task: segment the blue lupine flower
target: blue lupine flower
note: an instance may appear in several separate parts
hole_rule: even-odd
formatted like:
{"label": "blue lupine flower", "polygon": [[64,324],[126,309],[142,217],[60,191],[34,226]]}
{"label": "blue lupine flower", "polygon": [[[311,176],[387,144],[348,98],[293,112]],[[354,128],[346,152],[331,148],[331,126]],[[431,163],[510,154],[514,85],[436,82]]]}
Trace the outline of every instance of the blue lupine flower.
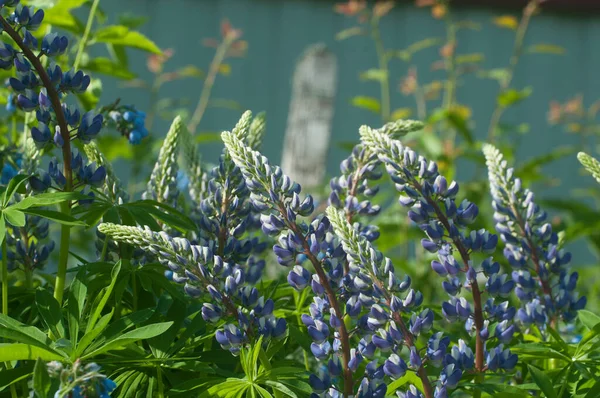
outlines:
{"label": "blue lupine flower", "polygon": [[88,111],[82,116],[80,124],[77,131],[77,135],[80,140],[85,143],[89,143],[100,131],[102,127],[103,120],[103,116],[100,114],[95,114],[91,111]]}
{"label": "blue lupine flower", "polygon": [[566,322],[573,321],[578,310],[585,307],[586,297],[579,297],[575,290],[578,273],[569,274],[568,265],[571,255],[561,249],[556,232],[552,231],[551,224],[547,222],[547,214],[534,202],[534,193],[523,187],[520,178],[515,178],[513,169],[509,168],[501,153],[490,144],[483,147],[489,172],[490,188],[492,194],[496,228],[505,244],[504,255],[515,270],[512,275],[516,285],[515,291],[522,304],[517,314],[517,318],[525,327],[534,323],[543,328],[549,320],[553,325],[559,317]]}
{"label": "blue lupine flower", "polygon": [[54,56],[63,54],[66,50],[68,46],[68,40],[66,36],[61,36],[53,32],[48,34],[43,37],[42,42],[41,50],[45,55],[50,56]]}
{"label": "blue lupine flower", "polygon": [[21,4],[18,4],[14,12],[9,16],[8,20],[19,25],[24,28],[33,31],[39,28],[44,17],[44,11],[41,9],[34,11],[33,7],[22,6]]}

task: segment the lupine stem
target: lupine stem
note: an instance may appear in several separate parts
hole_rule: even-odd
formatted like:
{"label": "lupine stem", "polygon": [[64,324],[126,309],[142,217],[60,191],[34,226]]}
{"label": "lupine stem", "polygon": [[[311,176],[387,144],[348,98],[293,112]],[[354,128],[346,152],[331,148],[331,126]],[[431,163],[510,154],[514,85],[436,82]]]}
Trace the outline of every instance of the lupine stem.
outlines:
{"label": "lupine stem", "polygon": [[[284,205],[280,202],[279,209],[282,216],[286,221],[291,231],[302,241],[302,245],[304,249],[304,253],[311,262],[316,272],[329,300],[330,305],[336,313],[336,316],[342,318],[340,307],[335,294],[319,261],[315,255],[311,252],[310,247],[304,235],[299,229],[296,223],[288,219]],[[350,355],[350,344],[349,335],[344,322],[341,322],[340,331],[340,339],[342,348],[344,389],[344,397],[346,398],[353,395],[353,376],[352,371],[349,367]]]}
{"label": "lupine stem", "polygon": [[2,242],[2,314],[8,315],[8,268],[7,249],[6,236]]}
{"label": "lupine stem", "polygon": [[[1,262],[2,264],[2,314],[8,315],[8,266],[7,249],[6,236],[2,242],[1,248],[2,258]],[[16,387],[12,383],[10,387],[11,397],[13,398],[17,398]],[[6,369],[12,369],[10,362],[6,362],[5,365]]]}
{"label": "lupine stem", "polygon": [[96,11],[100,1],[98,0],[94,0],[90,9],[90,13],[89,13],[84,33],[81,39],[80,38],[78,49],[73,66],[76,71],[80,63],[82,55],[85,50],[93,22]]}
{"label": "lupine stem", "polygon": [[371,23],[371,33],[377,54],[379,64],[379,68],[382,73],[382,78],[380,79],[381,97],[381,110],[380,115],[384,123],[390,122],[390,94],[389,79],[388,56],[386,55],[385,48],[382,41],[379,29],[379,18],[373,15]]}
{"label": "lupine stem", "polygon": [[[483,330],[484,324],[482,301],[481,292],[476,280],[470,284],[472,290],[474,309],[474,320],[476,332],[475,368],[477,372],[484,372],[484,342],[480,332]],[[432,207],[433,207],[437,217],[443,225],[447,231],[451,231],[451,225],[444,213],[433,199],[423,193],[423,188],[419,183],[415,181],[415,187]],[[471,260],[468,251],[461,240],[457,238],[452,238],[454,244],[459,252],[466,269],[470,266]]]}
{"label": "lupine stem", "polygon": [[[63,294],[65,285],[69,252],[68,250],[70,242],[70,229],[63,224],[61,227],[59,259],[56,279],[55,282],[54,298],[60,303],[62,303]],[[61,205],[61,212],[68,217],[70,214],[70,203],[64,201]]]}
{"label": "lupine stem", "polygon": [[209,68],[209,70],[205,80],[199,101],[187,127],[190,133],[194,134],[207,108],[212,88],[215,82],[220,66],[225,58],[229,49],[229,48],[235,39],[235,35],[231,36],[227,35],[217,49],[214,57]]}
{"label": "lupine stem", "polygon": [[[59,97],[58,91],[50,79],[45,69],[40,60],[24,43],[21,37],[5,19],[4,17],[0,16],[0,24],[5,32],[11,37],[35,69],[43,83],[47,91],[48,97],[52,105],[64,143],[62,147],[63,163],[63,171],[66,181],[64,191],[68,192],[72,191],[73,178],[71,164],[71,147],[69,130]],[[58,268],[55,286],[54,296],[61,305],[65,283],[70,241],[70,226],[65,225],[61,225],[61,243],[60,247]],[[66,216],[70,215],[70,200],[62,203],[61,210]]]}
{"label": "lupine stem", "polygon": [[[503,93],[509,86],[514,76],[515,70],[522,52],[524,39],[532,16],[537,7],[539,0],[531,0],[524,9],[522,18],[517,29],[514,46],[507,70],[506,78],[500,81],[500,90],[499,94]],[[496,131],[501,118],[506,108],[498,104],[492,114],[488,131],[488,140],[490,143],[494,143],[496,136]]]}
{"label": "lupine stem", "polygon": [[[413,334],[409,330],[400,314],[396,312],[392,312],[392,317],[399,327],[402,333],[402,335],[408,348],[416,347]],[[424,393],[426,398],[434,398],[434,392],[426,371],[423,364],[423,362],[417,371],[417,374],[422,382]],[[366,270],[372,278],[373,283],[377,285],[379,289],[385,296],[387,306],[391,309],[392,307],[391,296],[377,277],[369,268],[365,267]],[[346,218],[349,225],[352,226],[352,222],[353,214],[346,213]]]}

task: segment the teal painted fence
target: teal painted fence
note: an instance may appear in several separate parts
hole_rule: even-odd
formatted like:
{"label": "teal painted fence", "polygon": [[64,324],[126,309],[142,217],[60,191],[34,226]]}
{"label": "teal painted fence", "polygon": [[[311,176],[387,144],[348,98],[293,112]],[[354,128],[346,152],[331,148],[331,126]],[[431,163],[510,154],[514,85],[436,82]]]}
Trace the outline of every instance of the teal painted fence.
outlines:
{"label": "teal painted fence", "polygon": [[[338,88],[328,169],[330,173],[335,173],[344,153],[335,143],[357,139],[360,124],[379,125],[378,116],[355,108],[349,103],[352,97],[358,95],[378,96],[378,87],[375,83],[358,81],[359,72],[376,66],[375,52],[368,36],[339,42],[334,39],[336,32],[351,26],[354,20],[333,13],[333,2],[304,0],[103,0],[102,5],[112,18],[123,12],[149,17],[149,22],[140,29],[162,48],[175,48],[175,55],[168,68],[190,64],[206,69],[215,50],[201,46],[201,38],[218,36],[220,20],[228,18],[236,28],[242,29],[250,50],[245,58],[231,60],[232,72],[229,77],[219,77],[214,90],[214,98],[236,99],[244,108],[267,112],[268,128],[265,149],[267,155],[277,162],[280,158],[290,98],[292,72],[297,59],[309,44],[324,42],[338,57]],[[546,120],[550,99],[563,100],[582,92],[587,103],[600,99],[600,53],[598,43],[600,36],[600,16],[587,15],[544,14],[534,17],[525,44],[552,43],[568,49],[565,55],[529,54],[522,57],[512,87],[533,86],[533,96],[505,115],[505,122],[528,122],[532,131],[519,139],[519,161],[547,152],[558,146],[572,143],[576,138],[548,125]],[[462,30],[458,35],[458,53],[485,53],[483,68],[506,67],[512,48],[514,32],[494,26],[490,20],[501,11],[482,9],[463,8],[455,11],[456,19],[473,21],[481,25],[481,31]],[[382,20],[382,33],[386,46],[400,49],[427,37],[444,37],[444,23],[431,18],[428,10],[415,8],[411,3],[402,3]],[[475,132],[478,138],[485,138],[497,91],[497,82],[466,77],[458,90],[458,101],[473,108]],[[547,194],[556,195],[569,189],[591,185],[591,179],[581,175],[575,157],[554,163],[548,171],[564,182],[561,188],[550,189]],[[239,116],[238,112],[225,109],[209,109],[200,126],[201,131],[218,131],[231,128]],[[184,97],[191,100],[190,109],[197,100],[202,85],[200,81],[185,80],[166,85],[160,95],[167,97]],[[438,48],[431,48],[418,54],[410,64],[418,67],[420,80],[442,79],[442,72],[431,71],[429,65],[438,58]],[[412,99],[403,96],[396,88],[410,65],[397,60],[392,66],[391,74],[394,87],[392,97],[393,108],[413,106]],[[117,82],[106,83],[106,99],[118,96],[143,108],[147,105],[147,97],[137,90],[118,88]],[[132,56],[132,69],[148,79],[143,56]],[[208,160],[216,159],[215,146],[208,145],[202,150]],[[164,134],[168,122],[160,122],[153,133]]]}

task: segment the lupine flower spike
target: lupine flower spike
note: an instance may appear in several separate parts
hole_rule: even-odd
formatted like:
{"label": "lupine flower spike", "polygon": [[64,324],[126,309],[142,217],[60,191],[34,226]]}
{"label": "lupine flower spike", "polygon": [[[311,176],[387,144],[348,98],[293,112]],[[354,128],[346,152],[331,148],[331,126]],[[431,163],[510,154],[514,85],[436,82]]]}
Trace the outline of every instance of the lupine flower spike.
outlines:
{"label": "lupine flower spike", "polygon": [[483,148],[489,173],[490,188],[493,199],[494,217],[497,231],[505,244],[504,255],[513,269],[512,275],[517,286],[515,290],[522,306],[517,312],[516,319],[526,328],[535,323],[541,330],[548,324],[555,328],[558,320],[570,322],[575,318],[577,311],[584,308],[586,303],[586,297],[579,297],[575,290],[578,277],[577,272],[570,272],[568,266],[572,255],[561,248],[558,235],[547,220],[547,214],[534,201],[534,193],[523,187],[520,179],[514,176],[514,171],[503,158],[502,153],[491,145],[486,144]]}
{"label": "lupine flower spike", "polygon": [[[410,208],[408,216],[428,236],[420,242],[426,250],[439,256],[431,264],[433,270],[446,280],[441,285],[451,298],[442,304],[442,313],[449,322],[464,322],[467,330],[475,336],[475,371],[482,372],[490,366],[492,348],[486,346],[491,338],[496,337],[501,342],[510,341],[514,332],[514,327],[511,323],[514,310],[505,300],[516,284],[505,275],[501,274],[499,265],[490,257],[477,266],[470,257],[477,252],[488,255],[494,252],[498,237],[484,230],[468,231],[466,227],[474,221],[478,214],[478,206],[464,199],[458,206],[455,201],[458,191],[458,183],[448,181],[437,172],[437,164],[428,161],[398,141],[379,131],[363,126],[360,130],[362,144],[377,154],[401,193],[400,204]],[[516,356],[508,356],[512,360],[503,361],[501,368],[509,370],[513,367]],[[463,286],[472,293],[472,302],[462,295]],[[494,337],[489,331],[494,322],[498,323]],[[479,278],[485,278],[485,292],[479,285]],[[488,298],[484,302],[484,292]]]}

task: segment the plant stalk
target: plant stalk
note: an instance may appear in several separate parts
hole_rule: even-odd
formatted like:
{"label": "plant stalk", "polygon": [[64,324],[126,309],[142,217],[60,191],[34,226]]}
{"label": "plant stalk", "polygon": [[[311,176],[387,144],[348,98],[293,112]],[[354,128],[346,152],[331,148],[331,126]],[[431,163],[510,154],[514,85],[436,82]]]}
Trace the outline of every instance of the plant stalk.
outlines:
{"label": "plant stalk", "polygon": [[391,112],[390,109],[391,105],[390,96],[389,78],[388,57],[385,51],[379,28],[379,18],[374,15],[371,19],[371,33],[373,42],[374,42],[380,70],[382,74],[380,81],[381,95],[381,108],[380,113],[383,123],[386,123],[390,121]]}
{"label": "plant stalk", "polygon": [[231,37],[226,36],[223,41],[218,47],[214,57],[209,68],[198,103],[189,123],[187,127],[190,133],[194,134],[207,108],[210,97],[220,66],[224,60],[231,45],[235,39]]}
{"label": "plant stalk", "polygon": [[[37,72],[46,90],[56,116],[57,123],[64,141],[62,148],[63,162],[63,171],[66,181],[64,192],[72,192],[73,178],[71,164],[71,144],[70,131],[67,124],[58,92],[47,73],[39,58],[24,44],[23,40],[20,36],[6,20],[4,17],[0,16],[0,24],[5,32],[11,37]],[[61,305],[62,300],[66,274],[70,240],[70,227],[65,225],[61,225],[61,244],[60,248],[58,269],[55,287],[54,296]],[[65,215],[70,215],[70,201],[62,202],[61,209]]]}
{"label": "plant stalk", "polygon": [[78,50],[76,54],[75,60],[73,65],[73,69],[77,70],[81,61],[82,56],[85,50],[88,41],[96,11],[99,4],[100,0],[94,0],[90,9],[90,13],[89,13],[84,33],[82,37],[79,42]]}
{"label": "plant stalk", "polygon": [[[499,95],[508,89],[513,79],[516,67],[522,53],[524,40],[531,18],[538,7],[539,0],[531,0],[524,9],[522,17],[516,32],[515,41],[507,72],[506,78],[500,81],[500,86]],[[505,108],[497,103],[496,107],[491,117],[490,124],[488,130],[488,142],[494,143],[497,135],[497,127],[504,112]]]}

